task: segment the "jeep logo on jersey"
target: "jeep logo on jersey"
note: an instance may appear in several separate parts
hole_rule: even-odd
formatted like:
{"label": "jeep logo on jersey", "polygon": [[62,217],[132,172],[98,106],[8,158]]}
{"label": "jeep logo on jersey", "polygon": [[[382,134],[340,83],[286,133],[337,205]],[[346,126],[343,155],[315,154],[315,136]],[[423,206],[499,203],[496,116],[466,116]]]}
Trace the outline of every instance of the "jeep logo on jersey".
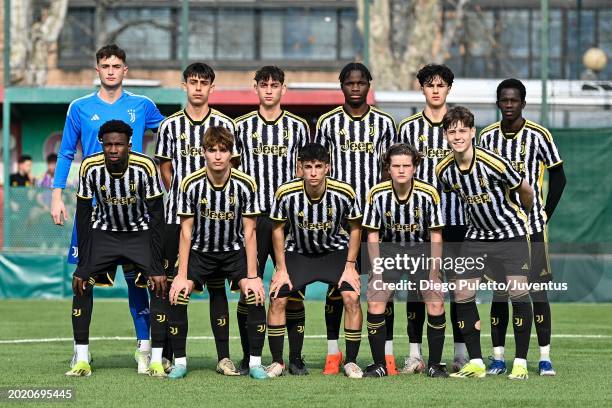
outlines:
{"label": "jeep logo on jersey", "polygon": [[127,112],[129,116],[129,120],[132,124],[133,123],[136,121],[136,113],[134,109],[129,109]]}

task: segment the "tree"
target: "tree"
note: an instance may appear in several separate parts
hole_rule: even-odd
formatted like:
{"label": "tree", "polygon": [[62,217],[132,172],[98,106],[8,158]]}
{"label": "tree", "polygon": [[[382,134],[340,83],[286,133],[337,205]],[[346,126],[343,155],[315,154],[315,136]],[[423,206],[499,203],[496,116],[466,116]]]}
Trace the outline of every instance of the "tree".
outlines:
{"label": "tree", "polygon": [[[450,48],[463,21],[464,8],[470,0],[362,0],[358,0],[358,28],[364,33],[365,2],[370,1],[370,24],[369,49],[370,61],[379,89],[392,90],[404,90],[414,88],[416,72],[424,65],[431,62],[442,63],[448,58]],[[456,14],[454,20],[443,24],[444,5],[454,8]]]}

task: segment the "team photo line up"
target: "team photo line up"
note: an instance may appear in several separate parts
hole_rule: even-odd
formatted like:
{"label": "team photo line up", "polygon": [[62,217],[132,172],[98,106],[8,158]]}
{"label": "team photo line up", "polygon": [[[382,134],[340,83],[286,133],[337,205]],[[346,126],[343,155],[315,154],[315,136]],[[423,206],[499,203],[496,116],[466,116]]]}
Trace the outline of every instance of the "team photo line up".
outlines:
{"label": "team photo line up", "polygon": [[[312,142],[307,121],[281,108],[282,97],[287,91],[283,70],[274,66],[261,67],[254,76],[254,91],[259,99],[259,109],[234,120],[207,105],[214,88],[215,72],[205,63],[193,63],[184,70],[182,86],[187,96],[186,107],[165,119],[150,99],[124,90],[121,84],[128,71],[126,53],[116,45],[103,46],[96,54],[96,71],[102,84],[98,91],[73,101],[68,108],[53,186],[51,216],[58,226],[68,220],[62,194],[78,142],[85,157],[80,166],[75,221],[68,262],[74,263],[72,320],[75,349],[67,376],[90,376],[89,328],[93,306],[93,286],[113,285],[117,266],[122,264],[138,345],[134,355],[140,373],[160,378],[179,379],[187,375],[186,341],[188,333],[187,309],[191,292],[207,289],[210,300],[210,318],[218,359],[216,371],[227,376],[247,375],[256,379],[309,374],[302,355],[305,327],[304,295],[309,284],[318,281],[328,284],[325,309],[328,349],[323,374],[332,375],[342,372],[349,378],[425,373],[430,377],[479,378],[507,373],[504,350],[511,301],[516,353],[509,379],[528,379],[527,356],[533,322],[536,328],[539,350],[538,375],[555,376],[550,357],[551,313],[546,290],[527,290],[528,282],[547,283],[553,279],[546,249],[546,226],[560,199],[566,182],[561,158],[549,130],[523,117],[526,89],[518,79],[503,80],[497,88],[497,105],[503,118],[476,134],[473,114],[462,106],[449,108],[446,103],[455,76],[446,65],[428,64],[416,74],[425,100],[424,110],[396,124],[390,115],[366,103],[372,76],[362,63],[350,63],[341,70],[339,80],[345,103],[320,117]],[[449,371],[442,361],[446,324],[444,293],[436,288],[409,292],[406,306],[409,353],[402,368],[397,370],[393,350],[394,292],[378,284],[398,282],[405,274],[393,269],[380,274],[369,273],[371,259],[409,252],[419,242],[431,257],[442,257],[442,243],[461,243],[444,247],[445,257],[477,257],[487,252],[486,268],[457,273],[434,263],[409,275],[410,281],[455,282],[449,301],[455,354]],[[483,279],[507,283],[509,290],[494,292],[491,308],[492,357],[488,370],[483,361],[475,287]],[[236,315],[243,357],[236,368],[229,355],[229,311],[225,281],[240,292]],[[368,273],[366,327],[373,361],[364,371],[357,364],[363,323],[360,273]],[[157,130],[156,161],[141,153],[145,129]],[[275,266],[267,295],[262,280],[268,256]],[[273,361],[269,366],[261,365],[266,332]],[[426,320],[429,356],[426,366],[421,348]],[[343,314],[345,347],[343,354],[338,343]],[[283,355],[285,331],[289,337],[288,368]],[[550,181],[545,201],[542,189],[545,168]],[[366,256],[359,256],[362,243],[367,247]]]}

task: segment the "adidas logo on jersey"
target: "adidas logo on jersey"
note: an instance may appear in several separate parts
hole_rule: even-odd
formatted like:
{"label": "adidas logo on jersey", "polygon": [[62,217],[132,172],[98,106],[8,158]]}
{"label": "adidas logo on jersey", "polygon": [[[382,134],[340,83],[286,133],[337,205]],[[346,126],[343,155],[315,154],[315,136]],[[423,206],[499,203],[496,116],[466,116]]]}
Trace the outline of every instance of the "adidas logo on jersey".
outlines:
{"label": "adidas logo on jersey", "polygon": [[90,120],[92,121],[96,121],[100,120],[100,117],[96,114],[94,114],[91,118]]}

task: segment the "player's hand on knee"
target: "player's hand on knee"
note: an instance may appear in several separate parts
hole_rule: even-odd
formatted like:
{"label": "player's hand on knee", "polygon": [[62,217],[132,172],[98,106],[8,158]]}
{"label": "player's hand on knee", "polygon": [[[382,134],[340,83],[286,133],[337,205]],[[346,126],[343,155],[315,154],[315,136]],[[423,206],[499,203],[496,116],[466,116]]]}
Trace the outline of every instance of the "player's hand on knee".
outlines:
{"label": "player's hand on knee", "polygon": [[347,283],[358,293],[360,293],[360,288],[361,284],[358,272],[356,270],[353,265],[352,269],[351,267],[346,267],[338,283],[338,287],[340,288],[343,282]]}
{"label": "player's hand on knee", "polygon": [[149,276],[149,285],[151,289],[155,294],[155,296],[159,298],[165,299],[166,290],[167,286],[167,279],[165,275],[158,276]]}
{"label": "player's hand on knee", "polygon": [[85,289],[86,291],[87,280],[85,280],[77,276],[73,276],[72,287],[74,296],[83,296]]}
{"label": "player's hand on knee", "polygon": [[194,286],[193,281],[183,278],[177,276],[173,281],[171,286],[170,293],[170,303],[174,305],[178,304],[178,299],[180,294],[184,292],[184,296],[187,300]]}
{"label": "player's hand on knee", "polygon": [[262,280],[259,276],[255,278],[249,279],[250,278],[243,279],[243,283],[242,288],[245,297],[248,297],[251,291],[255,297],[255,305],[265,305],[265,291]]}
{"label": "player's hand on knee", "polygon": [[293,290],[293,286],[287,271],[283,269],[278,269],[274,274],[271,281],[270,288],[270,293],[273,298],[277,298],[279,290],[285,285],[288,285],[290,290]]}

